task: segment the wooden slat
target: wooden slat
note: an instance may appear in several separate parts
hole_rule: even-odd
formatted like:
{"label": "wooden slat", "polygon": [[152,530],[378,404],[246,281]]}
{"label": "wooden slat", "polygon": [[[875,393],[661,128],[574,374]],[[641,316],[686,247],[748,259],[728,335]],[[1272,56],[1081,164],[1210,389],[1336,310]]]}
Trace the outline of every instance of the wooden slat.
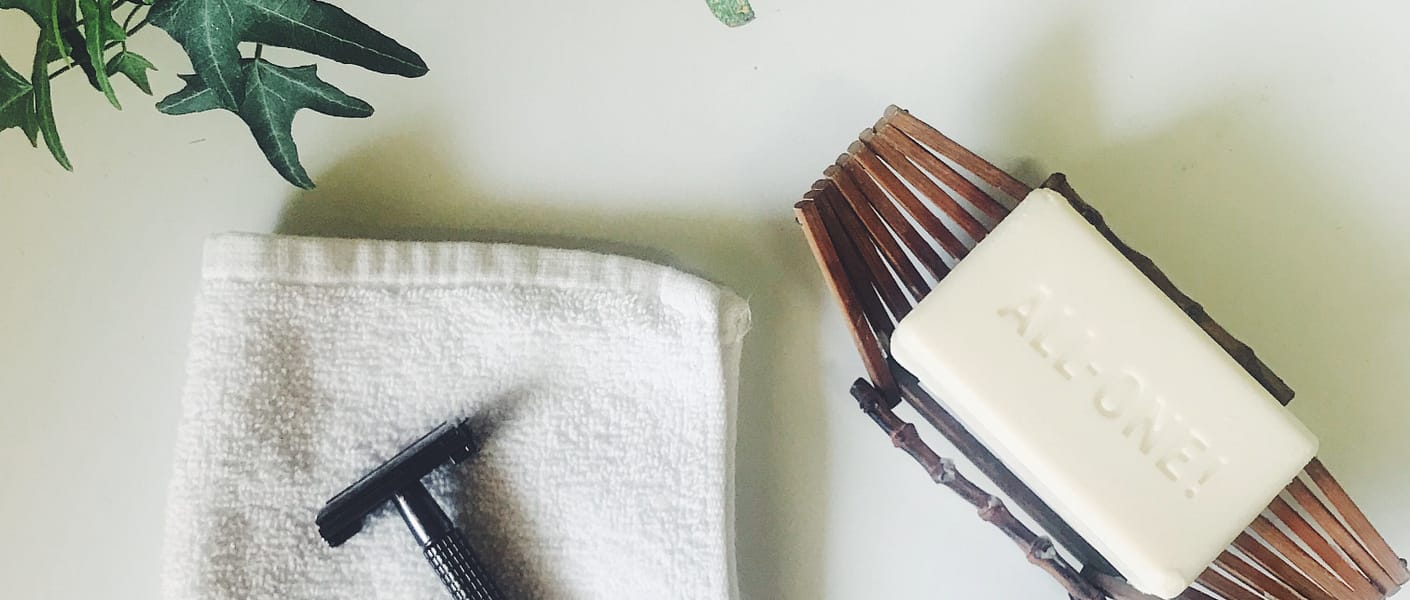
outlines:
{"label": "wooden slat", "polygon": [[1385,570],[1397,586],[1410,582],[1410,574],[1405,565],[1342,487],[1319,460],[1314,458],[1304,470],[1332,504],[1336,511],[1359,539],[1381,567]]}
{"label": "wooden slat", "polygon": [[862,222],[873,242],[879,249],[896,275],[907,288],[914,290],[924,288],[928,285],[888,228],[876,212],[854,188],[851,194],[841,194]]}
{"label": "wooden slat", "polygon": [[1343,551],[1382,594],[1387,595],[1394,592],[1399,587],[1336,517],[1322,504],[1320,499],[1299,479],[1294,479],[1286,489],[1296,504],[1306,512],[1339,548]]}
{"label": "wooden slat", "polygon": [[795,205],[795,213],[811,249],[830,288],[841,305],[856,346],[871,380],[882,390],[896,390],[895,382],[875,334],[865,315],[848,279],[839,256],[830,240],[815,201],[805,200]]}
{"label": "wooden slat", "polygon": [[1216,594],[1223,600],[1265,600],[1239,583],[1213,568],[1208,568],[1198,578],[1198,583]]}
{"label": "wooden slat", "polygon": [[1303,542],[1348,585],[1352,588],[1355,600],[1377,600],[1382,597],[1365,576],[1340,552],[1330,543],[1290,505],[1281,498],[1275,498],[1269,507],[1270,511],[1293,532],[1296,537]]}
{"label": "wooden slat", "polygon": [[987,228],[952,197],[905,157],[905,153],[894,141],[875,134],[871,129],[860,134],[861,141],[884,160],[901,178],[912,186],[954,220],[967,235],[976,242],[983,239],[988,232]]}
{"label": "wooden slat", "polygon": [[886,109],[885,114],[896,127],[985,181],[1017,200],[1023,199],[1031,191],[1030,187],[966,148],[960,145],[903,109],[893,105]]}
{"label": "wooden slat", "polygon": [[829,198],[829,190],[822,190],[817,206],[828,235],[840,258],[853,293],[860,301],[863,311],[877,336],[881,352],[885,354],[895,326],[882,301],[871,282],[872,277],[868,270],[856,243],[848,237],[834,208],[842,202]]}
{"label": "wooden slat", "polygon": [[905,255],[905,247],[918,246],[933,253],[921,236],[889,200],[881,202],[875,202],[863,193],[846,171],[837,165],[832,165],[823,174],[833,181],[842,195],[855,210],[871,210],[880,216],[882,222],[890,231],[902,246],[902,255],[911,274],[901,278],[916,299],[922,298],[929,291],[929,287],[911,259]]}
{"label": "wooden slat", "polygon": [[[821,190],[818,200],[824,208],[825,223],[830,211],[842,225],[842,234],[834,233],[832,238],[840,247],[851,246],[859,253],[865,268],[862,273],[853,273],[852,278],[861,289],[857,293],[862,294],[869,285],[875,289],[897,322],[908,314],[912,305],[893,277],[859,219],[848,204],[829,190]],[[885,327],[888,339],[893,330],[888,323]],[[889,346],[888,340],[882,339],[882,343]]]}
{"label": "wooden slat", "polygon": [[1187,589],[1179,595],[1177,596],[1175,600],[1219,600],[1196,588],[1192,587]]}
{"label": "wooden slat", "polygon": [[1331,597],[1341,599],[1347,598],[1353,591],[1349,586],[1338,579],[1333,572],[1319,563],[1266,517],[1259,516],[1250,524],[1250,528],[1267,545],[1274,549],[1303,574]]}
{"label": "wooden slat", "polygon": [[931,235],[952,258],[957,261],[966,255],[969,249],[926,204],[914,194],[879,157],[858,140],[849,150],[853,157],[853,162],[860,165],[876,182],[920,224],[921,228]]}
{"label": "wooden slat", "polygon": [[1266,594],[1270,594],[1272,598],[1283,598],[1291,600],[1302,600],[1302,596],[1298,594],[1285,584],[1273,578],[1252,564],[1236,555],[1226,551],[1217,558],[1214,563],[1221,571],[1240,582],[1253,591]]}
{"label": "wooden slat", "polygon": [[982,212],[996,220],[1001,220],[1009,211],[976,185],[900,130],[889,124],[882,124],[874,129],[881,135],[891,140],[920,168],[937,179]]}
{"label": "wooden slat", "polygon": [[1246,532],[1234,540],[1234,545],[1243,555],[1309,600],[1337,600],[1317,586],[1314,582],[1286,561],[1279,555]]}
{"label": "wooden slat", "polygon": [[840,166],[844,173],[859,190],[869,203],[876,207],[888,223],[893,223],[892,229],[897,232],[902,242],[910,252],[938,282],[949,272],[949,268],[930,242],[921,234],[901,212],[889,196],[856,160],[848,160]]}

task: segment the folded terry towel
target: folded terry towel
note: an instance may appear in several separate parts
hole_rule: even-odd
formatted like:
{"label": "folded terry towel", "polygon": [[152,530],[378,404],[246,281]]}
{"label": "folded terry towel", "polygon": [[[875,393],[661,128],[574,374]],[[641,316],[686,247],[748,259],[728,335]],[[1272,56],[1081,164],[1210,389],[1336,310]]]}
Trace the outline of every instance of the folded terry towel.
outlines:
{"label": "folded terry towel", "polygon": [[572,251],[467,243],[418,243],[227,235],[208,241],[192,339],[166,531],[165,594],[168,599],[441,599],[447,596],[395,511],[383,512],[345,546],[330,550],[318,535],[313,517],[327,499],[443,420],[492,411],[498,419],[479,456],[427,480],[512,598],[731,598],[734,594],[732,551],[732,431],[739,350],[749,314],[740,298],[689,275],[632,259]]}

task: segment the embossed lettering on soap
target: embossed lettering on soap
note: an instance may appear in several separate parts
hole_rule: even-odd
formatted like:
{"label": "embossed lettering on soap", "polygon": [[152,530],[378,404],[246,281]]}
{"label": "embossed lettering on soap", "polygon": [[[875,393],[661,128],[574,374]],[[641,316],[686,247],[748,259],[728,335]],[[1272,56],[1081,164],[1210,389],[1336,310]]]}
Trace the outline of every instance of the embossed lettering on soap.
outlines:
{"label": "embossed lettering on soap", "polygon": [[1086,324],[1073,306],[1054,297],[1052,288],[1039,283],[1030,296],[1016,303],[999,307],[995,315],[1014,326],[1014,331],[1039,358],[1047,362],[1056,376],[1072,385],[1091,384],[1090,402],[1085,405],[1096,416],[1112,423],[1124,438],[1134,441],[1134,450],[1151,459],[1151,465],[1169,480],[1183,486],[1185,496],[1192,499],[1228,462],[1228,458],[1213,451],[1210,440],[1180,413],[1169,407],[1164,397],[1145,380],[1135,365],[1104,365],[1091,357],[1092,350],[1100,345],[1100,335]]}

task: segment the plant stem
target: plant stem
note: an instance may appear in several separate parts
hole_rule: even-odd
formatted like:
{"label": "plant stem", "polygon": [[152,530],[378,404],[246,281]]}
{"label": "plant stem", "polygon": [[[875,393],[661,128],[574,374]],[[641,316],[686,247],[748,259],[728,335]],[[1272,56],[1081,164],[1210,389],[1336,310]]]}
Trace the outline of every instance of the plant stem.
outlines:
{"label": "plant stem", "polygon": [[[144,18],[131,28],[126,30],[124,38],[129,37],[144,28],[149,22],[149,16],[144,16]],[[49,75],[51,80],[74,68],[77,64],[71,63],[59,69]],[[122,41],[116,41],[108,43],[103,50],[106,51],[115,47],[121,46],[125,49],[126,39]],[[140,4],[128,17],[129,22],[134,14],[141,8]]]}
{"label": "plant stem", "polygon": [[[127,30],[125,36],[129,37],[147,26],[150,21],[150,14],[144,14],[143,18],[134,26],[131,29]],[[136,12],[137,8],[133,11]]]}
{"label": "plant stem", "polygon": [[[141,8],[141,5],[134,5],[133,9],[128,14],[123,23],[122,27],[124,31],[128,30],[133,20],[137,13]],[[127,52],[127,41],[128,33],[121,41],[122,51]],[[115,7],[123,3],[126,0],[117,0],[113,7]]]}
{"label": "plant stem", "polygon": [[261,58],[263,49],[265,45],[257,43],[255,46],[254,55],[254,60],[259,61]]}
{"label": "plant stem", "polygon": [[[48,76],[51,80],[73,69],[77,64],[72,62],[67,65],[53,72]],[[118,44],[115,42],[103,50],[106,50]]]}

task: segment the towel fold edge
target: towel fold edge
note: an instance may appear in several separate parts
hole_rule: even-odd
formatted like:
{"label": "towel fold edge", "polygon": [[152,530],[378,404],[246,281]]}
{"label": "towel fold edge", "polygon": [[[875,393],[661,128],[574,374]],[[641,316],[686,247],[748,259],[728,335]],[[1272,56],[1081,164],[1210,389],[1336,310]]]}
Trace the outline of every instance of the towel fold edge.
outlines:
{"label": "towel fold edge", "polygon": [[746,302],[734,293],[707,280],[673,268],[630,257],[585,251],[511,244],[462,241],[434,242],[310,237],[232,232],[213,235],[205,241],[202,276],[205,281],[267,282],[312,285],[373,285],[433,287],[475,284],[497,284],[581,289],[631,291],[638,293],[660,294],[662,298],[714,296],[720,307],[721,338],[742,337],[749,328],[750,317]]}
{"label": "towel fold edge", "polygon": [[208,280],[265,281],[299,284],[372,284],[437,286],[503,282],[518,284],[537,284],[576,288],[645,290],[659,288],[662,282],[715,286],[704,280],[672,268],[629,257],[592,252],[512,244],[463,241],[436,242],[310,237],[235,232],[212,235],[205,243],[202,276]]}

